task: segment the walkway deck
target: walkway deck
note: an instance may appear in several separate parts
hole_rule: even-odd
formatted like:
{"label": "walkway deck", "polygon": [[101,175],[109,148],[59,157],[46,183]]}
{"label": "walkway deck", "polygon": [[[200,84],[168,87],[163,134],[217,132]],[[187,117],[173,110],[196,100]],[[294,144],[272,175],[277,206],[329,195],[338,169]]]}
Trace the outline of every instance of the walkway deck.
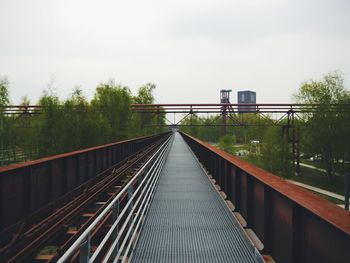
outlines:
{"label": "walkway deck", "polygon": [[163,171],[152,203],[131,261],[132,263],[161,262],[211,262],[262,262],[261,257],[250,243],[239,224],[235,219],[200,167],[184,141],[179,134],[176,134],[168,159]]}

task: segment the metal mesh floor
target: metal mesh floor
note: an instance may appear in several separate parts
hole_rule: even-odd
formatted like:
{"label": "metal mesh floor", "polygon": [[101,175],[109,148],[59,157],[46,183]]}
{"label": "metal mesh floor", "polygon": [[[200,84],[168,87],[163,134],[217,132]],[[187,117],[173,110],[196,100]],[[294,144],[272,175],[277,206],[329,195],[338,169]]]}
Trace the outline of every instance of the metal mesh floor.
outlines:
{"label": "metal mesh floor", "polygon": [[211,184],[180,135],[176,133],[172,147],[160,179],[157,189],[135,250],[131,259],[131,263],[162,262],[211,262],[261,262],[261,257],[247,239],[241,228]]}

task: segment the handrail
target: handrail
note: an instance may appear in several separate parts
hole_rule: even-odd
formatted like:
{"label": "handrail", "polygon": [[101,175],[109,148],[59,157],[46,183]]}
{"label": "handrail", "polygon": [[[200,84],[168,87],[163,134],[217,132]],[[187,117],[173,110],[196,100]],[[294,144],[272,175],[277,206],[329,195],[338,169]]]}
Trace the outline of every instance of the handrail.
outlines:
{"label": "handrail", "polygon": [[[165,153],[170,147],[164,150],[160,158],[162,159],[157,164],[155,175],[154,173],[152,179],[148,180],[147,184],[144,188],[134,207],[136,207],[141,200],[142,197],[145,193],[145,197],[142,201],[138,210],[132,222],[129,226],[128,231],[125,236],[123,242],[119,248],[117,255],[114,258],[113,262],[117,262],[125,246],[131,232],[134,229],[133,237],[134,237],[136,232],[138,228],[136,227],[135,229],[133,227],[139,216],[141,207],[143,206],[142,214],[144,214],[145,208],[146,208],[145,204],[145,198],[147,198],[146,203],[148,203],[155,187],[162,167],[163,167],[166,154]],[[118,244],[122,233],[125,229],[128,224],[130,219],[130,215],[134,212],[135,208],[133,208],[125,223],[123,225],[123,230],[120,230],[120,232],[110,248],[106,256],[103,261],[104,263],[109,262],[111,257],[114,250]],[[122,261],[123,263],[126,259],[133,239],[132,237],[128,240],[131,240],[128,245],[126,251],[125,249]],[[152,186],[148,187],[149,183]],[[113,231],[112,232],[110,228],[111,235]],[[159,170],[159,165],[161,167]],[[147,188],[147,192],[145,192]],[[138,226],[140,222],[139,220]]]}
{"label": "handrail", "polygon": [[[98,247],[95,251],[94,255],[91,258],[89,262],[93,262],[96,258],[112,234],[115,230],[121,219],[124,215],[132,202],[135,196],[141,188],[142,185],[147,181],[147,182],[142,192],[142,194],[147,187],[150,181],[151,180],[147,180],[149,175],[153,170],[153,169],[156,165],[159,166],[160,162],[155,161],[153,164],[149,171],[148,171],[146,175],[133,195],[128,201],[123,210],[119,215],[115,222],[113,224],[108,232]],[[122,233],[126,227],[129,220],[132,214],[132,213],[140,200],[140,198],[139,198],[134,205],[134,206],[130,212],[122,227],[119,231],[118,235],[115,240],[115,241],[111,247],[111,249],[115,247],[120,238]],[[160,153],[162,158],[164,151],[165,153],[166,148],[163,148],[162,152]],[[107,254],[106,258],[108,258],[112,252],[108,253]]]}
{"label": "handrail", "polygon": [[[90,243],[90,235],[93,230],[103,219],[112,208],[116,205],[119,200],[130,188],[135,181],[145,172],[147,172],[143,180],[144,181],[150,173],[155,165],[156,165],[160,155],[166,150],[168,145],[172,137],[171,135],[161,146],[149,159],[142,167],[130,180],[116,196],[109,204],[100,214],[88,227],[78,238],[72,245],[61,257],[57,262],[62,263],[67,261],[81,245],[85,242]],[[119,215],[115,222],[115,223],[119,223],[123,215],[130,205],[135,195],[140,188],[138,188],[135,192],[130,198],[127,204],[123,209],[123,210]],[[89,260],[89,254],[86,259],[91,261],[91,260],[95,259],[98,254],[94,253],[93,257]],[[146,169],[152,164],[151,168],[147,171]],[[94,252],[100,251],[100,248]],[[156,161],[154,159],[158,157]]]}

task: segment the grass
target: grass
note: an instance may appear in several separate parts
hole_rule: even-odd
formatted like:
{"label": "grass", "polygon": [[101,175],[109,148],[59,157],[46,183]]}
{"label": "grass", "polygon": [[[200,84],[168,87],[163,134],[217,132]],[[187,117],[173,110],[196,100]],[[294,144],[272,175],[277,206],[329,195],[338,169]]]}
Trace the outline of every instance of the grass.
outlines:
{"label": "grass", "polygon": [[[333,166],[334,171],[337,173],[341,174],[345,174],[348,170],[350,167],[348,163],[334,163]],[[320,161],[313,162],[308,159],[302,159],[301,162],[307,164],[314,166],[318,168],[325,169],[325,168],[322,162]]]}
{"label": "grass", "polygon": [[334,182],[330,182],[327,176],[324,172],[318,171],[310,168],[304,167],[301,166],[300,169],[301,173],[301,177],[294,176],[290,179],[313,186],[332,192],[342,195],[344,195],[344,176],[334,176]]}
{"label": "grass", "polygon": [[[323,189],[337,194],[344,195],[345,186],[344,185],[344,175],[334,175],[334,181],[330,183],[328,176],[323,172],[306,167],[301,166],[300,169],[301,173],[301,177],[293,176],[287,179],[289,179]],[[225,149],[232,154],[239,150],[249,150],[249,145],[239,145],[235,144],[231,149]],[[339,200],[322,194],[316,193],[327,200],[336,204],[344,203]],[[323,168],[320,163],[314,163],[310,161],[306,161],[305,163],[312,165],[319,168]],[[248,156],[237,156],[243,159],[249,161]],[[275,174],[278,176],[283,177],[277,174]]]}

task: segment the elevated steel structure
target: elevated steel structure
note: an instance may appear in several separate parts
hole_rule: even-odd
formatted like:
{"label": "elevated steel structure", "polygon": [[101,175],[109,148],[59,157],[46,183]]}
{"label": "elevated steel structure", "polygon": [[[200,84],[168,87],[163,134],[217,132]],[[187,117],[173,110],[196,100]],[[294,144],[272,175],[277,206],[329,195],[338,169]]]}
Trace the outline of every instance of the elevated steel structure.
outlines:
{"label": "elevated steel structure", "polygon": [[[161,136],[144,137],[46,158],[0,169],[0,240],[5,238],[4,232],[10,228],[15,232],[9,242],[0,242],[0,261],[3,255],[15,250],[20,252],[22,260],[29,263],[32,250],[19,249],[21,244],[27,247],[40,236],[43,246],[55,245],[57,250],[50,248],[46,255],[38,255],[43,262],[52,262],[61,257],[62,261],[101,262],[122,258],[123,262],[136,262],[147,253],[153,257],[141,262],[179,262],[178,258],[190,257],[190,262],[225,262],[224,258],[238,252],[242,256],[243,249],[234,250],[241,239],[232,232],[231,213],[239,222],[238,227],[247,235],[266,260],[269,256],[277,262],[342,262],[350,257],[350,213],[322,198],[281,178],[186,134],[180,133],[200,162],[198,165],[178,135],[172,147],[165,146],[149,153],[141,162],[136,174],[115,188],[114,180],[121,175],[120,168],[126,166]],[[68,216],[67,205],[61,206],[63,196],[74,198],[71,209],[80,211],[70,222],[62,224],[62,217]],[[95,200],[90,193],[109,183],[105,198],[111,201]],[[52,234],[42,235],[55,227],[63,229],[51,244],[46,239]],[[76,205],[91,199],[92,205],[82,212]],[[210,193],[205,180],[210,181],[219,193]],[[73,226],[81,226],[82,215],[90,223],[76,231]],[[217,237],[215,244],[209,237],[206,233],[211,233]],[[46,208],[53,212],[49,220],[45,215]],[[157,260],[158,256],[170,256],[165,260]],[[155,242],[149,242],[149,236],[155,236]],[[245,262],[236,258],[227,262]],[[164,154],[170,148],[169,158]],[[220,208],[227,205],[230,210]],[[207,254],[219,256],[210,258]],[[19,226],[12,229],[12,224]],[[205,168],[205,176],[201,168]],[[134,253],[134,259],[130,257]]]}
{"label": "elevated steel structure", "polygon": [[[302,114],[325,113],[332,113],[337,114],[343,112],[350,112],[350,104],[305,104],[277,103],[253,104],[249,103],[245,104],[240,103],[238,104],[225,103],[229,101],[229,91],[225,91],[221,96],[221,103],[217,104],[200,104],[196,103],[184,104],[132,104],[131,109],[135,112],[142,114],[148,114],[150,119],[162,113],[173,114],[182,114],[180,121],[171,121],[166,117],[167,126],[174,128],[178,128],[188,126],[222,127],[223,135],[226,135],[226,127],[243,126],[264,126],[268,125],[281,126],[283,135],[292,147],[292,152],[295,174],[300,175],[299,127],[296,124],[295,120]],[[201,124],[193,124],[192,120],[193,114],[197,115],[202,114],[217,114],[217,118],[214,118],[211,123]],[[269,121],[269,124],[249,123],[245,122],[243,118],[243,114],[255,114]],[[190,124],[184,124],[181,122],[190,116]],[[213,123],[222,115],[222,124]],[[233,123],[227,124],[227,116]],[[158,126],[162,124],[157,123]]]}
{"label": "elevated steel structure", "polygon": [[5,106],[0,106],[0,113],[4,114],[5,115],[21,115],[25,114],[29,115],[38,114],[42,113],[42,112],[45,107],[46,106],[36,105],[9,105]]}

